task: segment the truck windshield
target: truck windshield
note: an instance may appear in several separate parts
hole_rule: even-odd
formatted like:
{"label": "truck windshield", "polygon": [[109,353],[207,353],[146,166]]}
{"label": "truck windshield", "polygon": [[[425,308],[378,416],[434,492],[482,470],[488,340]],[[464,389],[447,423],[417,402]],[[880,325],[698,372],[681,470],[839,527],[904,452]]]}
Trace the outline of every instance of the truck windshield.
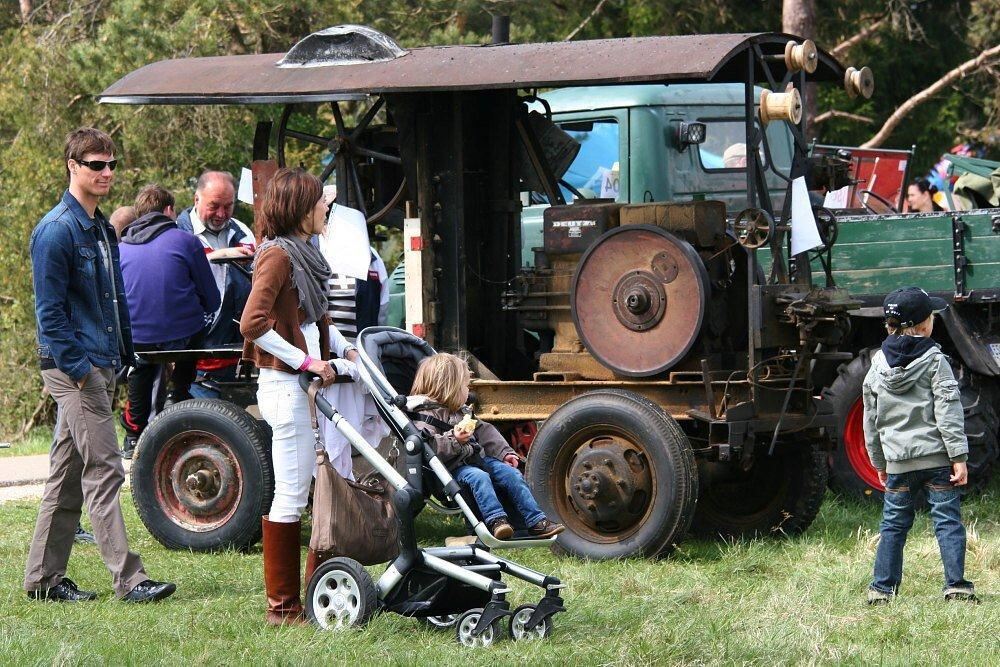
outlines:
{"label": "truck windshield", "polygon": [[[619,123],[613,119],[560,123],[560,127],[581,145],[580,151],[562,179],[587,198],[605,198],[618,199],[620,194],[619,165]],[[575,195],[563,186],[563,194],[567,201],[575,200]]]}
{"label": "truck windshield", "polygon": [[[746,165],[746,140],[745,125],[743,119],[698,119],[706,123],[706,135],[704,143],[699,144],[699,157],[703,168],[707,171],[711,171],[727,169],[743,169]],[[763,167],[767,167],[765,155],[761,147],[760,156]]]}

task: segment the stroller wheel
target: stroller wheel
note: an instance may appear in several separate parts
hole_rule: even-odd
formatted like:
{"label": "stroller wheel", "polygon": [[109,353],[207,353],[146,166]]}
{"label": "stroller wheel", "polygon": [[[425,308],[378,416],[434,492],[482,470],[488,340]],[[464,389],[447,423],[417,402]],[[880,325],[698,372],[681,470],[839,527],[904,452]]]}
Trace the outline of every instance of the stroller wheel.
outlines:
{"label": "stroller wheel", "polygon": [[363,625],[377,609],[377,592],[376,587],[369,574],[360,563],[350,558],[338,557],[327,561],[318,568],[311,578],[307,590],[306,609],[307,617],[323,629],[338,629]]}
{"label": "stroller wheel", "polygon": [[433,629],[442,630],[448,629],[454,626],[458,618],[458,614],[448,614],[444,615],[423,617],[419,617],[418,620],[425,625]]}
{"label": "stroller wheel", "polygon": [[510,618],[509,628],[511,637],[517,641],[534,640],[547,638],[551,634],[553,625],[551,617],[546,617],[531,630],[527,630],[525,626],[537,607],[532,604],[525,604],[516,608]]}
{"label": "stroller wheel", "polygon": [[477,625],[483,612],[483,608],[475,608],[465,612],[458,617],[456,624],[456,637],[459,643],[468,647],[484,647],[492,645],[502,637],[501,617],[495,620],[478,636],[474,636],[473,632]]}

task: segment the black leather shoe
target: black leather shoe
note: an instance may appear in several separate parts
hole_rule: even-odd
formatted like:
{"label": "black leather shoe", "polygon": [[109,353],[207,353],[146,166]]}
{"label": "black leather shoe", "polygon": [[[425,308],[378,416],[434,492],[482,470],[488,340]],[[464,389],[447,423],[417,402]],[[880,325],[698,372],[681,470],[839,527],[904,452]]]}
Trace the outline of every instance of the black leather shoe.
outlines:
{"label": "black leather shoe", "polygon": [[165,582],[157,582],[148,579],[138,584],[121,599],[122,601],[139,603],[159,601],[168,597],[176,591],[176,584]]}
{"label": "black leather shoe", "polygon": [[87,591],[81,591],[71,579],[64,577],[60,583],[47,589],[41,589],[27,592],[29,599],[36,600],[49,600],[63,602],[73,602],[90,601],[94,600],[98,597],[96,593]]}

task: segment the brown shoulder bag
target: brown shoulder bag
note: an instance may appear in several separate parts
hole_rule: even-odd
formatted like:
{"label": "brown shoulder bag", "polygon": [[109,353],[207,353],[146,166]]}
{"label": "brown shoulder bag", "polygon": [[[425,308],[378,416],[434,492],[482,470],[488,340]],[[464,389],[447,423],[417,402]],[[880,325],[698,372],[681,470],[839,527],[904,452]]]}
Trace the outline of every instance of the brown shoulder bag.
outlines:
{"label": "brown shoulder bag", "polygon": [[399,552],[396,518],[384,483],[358,484],[342,477],[332,466],[320,436],[315,398],[320,383],[314,382],[309,389],[309,409],[315,440],[317,466],[313,498],[310,548],[317,552],[321,560],[338,556],[347,556],[365,565],[372,565],[387,562],[395,558]]}

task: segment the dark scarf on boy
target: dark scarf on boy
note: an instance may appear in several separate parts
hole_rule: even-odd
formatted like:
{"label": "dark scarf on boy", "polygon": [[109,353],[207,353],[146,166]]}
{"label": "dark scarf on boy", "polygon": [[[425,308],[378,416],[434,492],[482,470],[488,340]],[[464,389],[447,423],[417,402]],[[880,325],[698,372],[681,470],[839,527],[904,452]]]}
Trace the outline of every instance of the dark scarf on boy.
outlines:
{"label": "dark scarf on boy", "polygon": [[882,345],[882,350],[889,368],[904,367],[922,356],[929,350],[937,346],[933,339],[928,337],[897,335],[893,334],[886,337]]}

